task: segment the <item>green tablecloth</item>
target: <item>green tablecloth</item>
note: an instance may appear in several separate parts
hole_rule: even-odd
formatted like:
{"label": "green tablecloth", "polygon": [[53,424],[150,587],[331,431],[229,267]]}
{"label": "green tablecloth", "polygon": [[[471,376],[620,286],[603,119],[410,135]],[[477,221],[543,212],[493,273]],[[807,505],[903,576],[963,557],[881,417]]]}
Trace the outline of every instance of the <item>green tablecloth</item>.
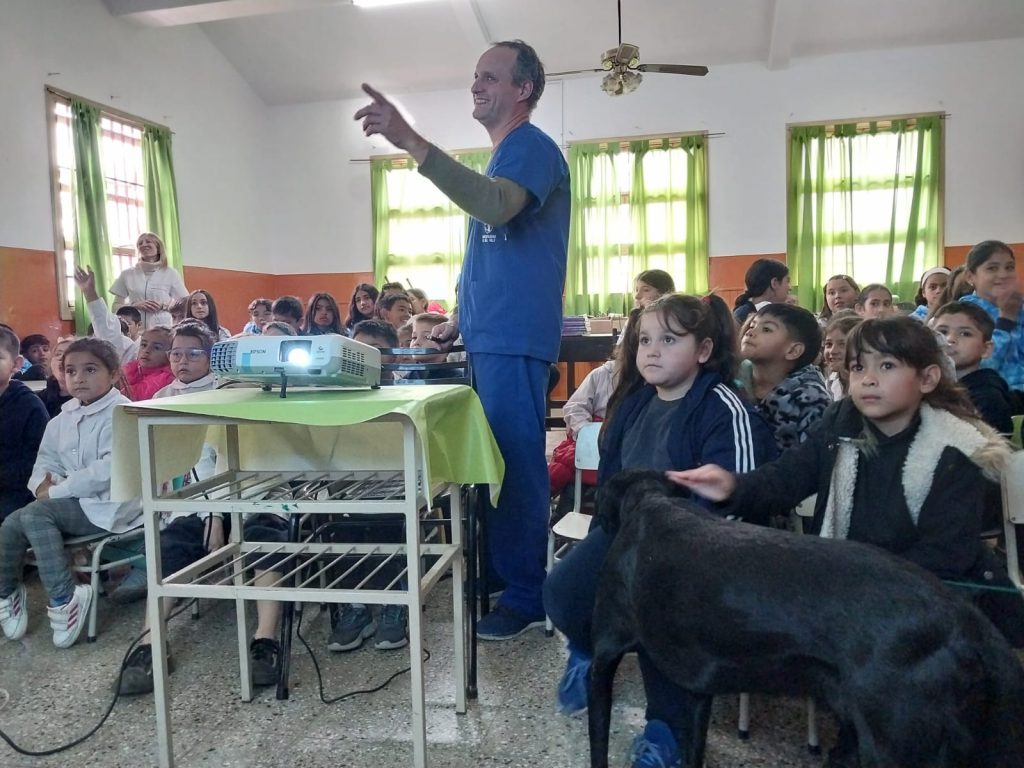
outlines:
{"label": "green tablecloth", "polygon": [[[257,389],[225,389],[117,406],[114,416],[114,464],[112,476],[112,498],[119,499],[141,495],[137,417],[147,411],[243,420],[239,428],[241,467],[249,469],[385,469],[401,467],[401,425],[371,421],[389,414],[403,414],[413,422],[421,439],[431,485],[439,483],[489,483],[492,500],[496,500],[505,467],[476,394],[469,387],[453,385],[383,387],[377,390],[290,389],[287,398]],[[157,475],[162,481],[188,470],[197,459],[203,441],[223,448],[223,426],[207,431],[207,427],[173,426],[159,426],[156,434]]]}

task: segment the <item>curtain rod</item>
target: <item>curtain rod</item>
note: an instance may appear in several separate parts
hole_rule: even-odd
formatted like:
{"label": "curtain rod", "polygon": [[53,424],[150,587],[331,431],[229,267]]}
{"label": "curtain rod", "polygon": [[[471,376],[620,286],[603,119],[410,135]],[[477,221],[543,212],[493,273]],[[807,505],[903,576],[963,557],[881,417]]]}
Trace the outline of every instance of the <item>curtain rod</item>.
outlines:
{"label": "curtain rod", "polygon": [[[691,136],[704,136],[708,138],[715,138],[725,136],[726,132],[690,132],[686,133],[676,133],[668,135],[660,134],[654,134],[638,136],[606,138],[574,141],[564,144],[559,148],[566,149],[577,144],[604,143],[611,143],[644,140],[681,138]],[[400,154],[392,154],[372,155],[366,158],[351,158],[347,161],[351,164],[366,164],[379,159],[411,159],[410,155],[402,153]],[[480,148],[476,149],[462,149],[448,152],[449,155],[455,155],[471,152],[491,151],[491,148]]]}
{"label": "curtain rod", "polygon": [[50,85],[44,85],[44,90],[49,93],[67,99],[75,99],[86,103],[116,117],[122,118],[128,121],[165,130],[173,135],[174,131],[168,126],[150,120],[144,119],[138,116],[101,103],[63,90]]}
{"label": "curtain rod", "polygon": [[834,119],[787,123],[785,128],[800,127],[827,126],[841,124],[855,124],[875,122],[883,122],[924,117],[938,117],[944,120],[950,118],[952,114],[945,112],[923,112],[869,117],[857,117],[845,119]]}

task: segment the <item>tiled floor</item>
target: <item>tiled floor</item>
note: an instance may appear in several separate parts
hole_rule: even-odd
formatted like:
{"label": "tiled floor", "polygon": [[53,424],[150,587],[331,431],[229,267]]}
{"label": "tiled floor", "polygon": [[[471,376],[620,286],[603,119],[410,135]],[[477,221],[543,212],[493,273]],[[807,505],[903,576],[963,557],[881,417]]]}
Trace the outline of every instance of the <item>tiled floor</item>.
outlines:
{"label": "tiled floor", "polygon": [[[239,700],[233,605],[207,601],[197,621],[185,614],[173,620],[169,632],[177,669],[171,678],[175,752],[178,766],[371,766],[386,768],[412,765],[408,676],[399,677],[384,690],[328,706],[320,703],[312,662],[300,643],[293,648],[291,699],[276,701],[273,689],[262,689],[250,704]],[[430,597],[425,617],[425,639],[432,656],[426,665],[429,765],[445,768],[514,766],[582,768],[589,764],[585,719],[566,719],[555,713],[552,694],[565,660],[561,643],[537,630],[505,643],[480,643],[479,697],[462,716],[454,714],[450,593],[445,583]],[[100,607],[101,632],[98,642],[60,651],[51,645],[39,582],[31,582],[29,635],[21,642],[0,641],[0,728],[24,748],[42,750],[74,739],[94,726],[112,699],[111,687],[124,651],[142,622],[143,603],[120,609],[103,598]],[[752,708],[753,737],[745,743],[735,737],[737,702],[731,698],[716,701],[707,765],[711,768],[750,766],[819,766],[822,759],[809,757],[804,746],[804,713],[798,701],[755,699]],[[107,724],[84,744],[53,757],[22,757],[0,743],[0,765],[9,768],[81,765],[134,767],[156,765],[154,712],[150,697],[119,700]],[[323,668],[327,696],[375,686],[408,663],[408,649],[381,653],[370,646],[350,654],[331,654],[325,649],[328,619],[313,606],[302,627]],[[643,695],[635,662],[627,657],[619,676],[612,737],[612,765],[625,765],[630,740],[643,724]],[[830,718],[822,717],[823,738],[832,739]]]}
{"label": "tiled floor", "polygon": [[[197,621],[186,612],[172,621],[169,634],[177,669],[171,678],[173,735],[178,766],[401,768],[412,764],[408,676],[401,676],[383,690],[330,705],[321,704],[311,658],[298,641],[292,651],[291,698],[278,702],[272,689],[261,689],[252,703],[240,701],[233,604],[207,600]],[[464,716],[455,714],[450,586],[446,581],[430,596],[425,616],[425,643],[432,656],[425,666],[429,765],[441,768],[498,767],[583,768],[589,764],[585,720],[557,716],[552,697],[566,658],[561,642],[536,629],[512,641],[479,645],[479,695]],[[112,700],[112,686],[124,652],[142,625],[144,602],[123,609],[101,598],[99,642],[61,651],[52,647],[41,588],[34,578],[29,585],[30,624],[28,637],[16,643],[0,638],[0,729],[24,748],[41,751],[76,739],[94,726]],[[732,697],[716,701],[709,742],[708,768],[740,768],[746,766],[820,766],[822,759],[809,756],[805,747],[805,714],[799,701],[753,699],[751,740],[744,742],[736,738],[737,700]],[[25,757],[0,742],[0,767],[51,768],[78,765],[133,768],[157,765],[155,720],[151,697],[118,700],[110,718],[97,734],[72,750],[48,757]],[[408,664],[408,649],[381,653],[370,646],[347,655],[327,652],[328,618],[314,606],[307,611],[302,630],[319,659],[328,696],[374,687]],[[612,734],[612,766],[626,765],[630,741],[643,724],[643,694],[635,661],[627,657],[619,673]],[[826,716],[820,718],[823,744],[832,741],[833,722]],[[563,439],[562,431],[548,433],[548,452]]]}

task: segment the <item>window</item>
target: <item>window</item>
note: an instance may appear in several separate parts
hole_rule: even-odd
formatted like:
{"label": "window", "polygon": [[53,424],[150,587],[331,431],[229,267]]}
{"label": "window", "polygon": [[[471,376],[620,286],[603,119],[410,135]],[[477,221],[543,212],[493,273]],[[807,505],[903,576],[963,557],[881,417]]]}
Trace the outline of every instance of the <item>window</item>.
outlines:
{"label": "window", "polygon": [[[371,191],[373,203],[374,237],[374,266],[375,282],[379,285],[386,281],[398,281],[424,290],[429,298],[451,308],[455,302],[455,287],[464,256],[469,217],[419,172],[409,157],[395,157],[371,159]],[[484,173],[490,158],[490,151],[456,152],[455,158],[475,171]]]}
{"label": "window", "polygon": [[[135,242],[139,234],[146,230],[145,186],[143,180],[143,123],[101,112],[100,125],[100,158],[106,197],[106,226],[110,249],[108,274],[115,276],[133,264],[135,259]],[[73,279],[78,222],[76,216],[75,189],[76,160],[70,99],[48,91],[48,110],[51,128],[51,154],[55,219],[55,242],[58,258],[60,301],[63,319],[70,319],[75,305],[75,285]]]}
{"label": "window", "polygon": [[889,286],[904,301],[912,301],[920,273],[942,263],[942,115],[923,115],[917,117],[789,127],[788,254],[791,276],[802,306],[820,309],[822,284],[833,274],[850,274],[862,285],[875,282]]}
{"label": "window", "polygon": [[672,275],[679,291],[698,292],[707,290],[708,270],[706,176],[706,135],[689,135],[616,142],[580,143],[571,145],[569,155],[572,178],[573,206],[565,305],[565,314],[627,313],[633,306],[634,279],[639,272],[649,269],[662,269]]}

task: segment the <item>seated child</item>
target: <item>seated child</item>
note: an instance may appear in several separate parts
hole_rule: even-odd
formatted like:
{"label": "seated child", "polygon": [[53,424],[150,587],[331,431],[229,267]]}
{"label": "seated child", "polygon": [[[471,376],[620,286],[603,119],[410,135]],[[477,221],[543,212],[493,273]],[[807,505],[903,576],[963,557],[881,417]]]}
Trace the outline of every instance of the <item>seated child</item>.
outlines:
{"label": "seated child", "polygon": [[390,323],[396,330],[402,327],[412,316],[411,304],[407,296],[403,293],[383,293],[377,302],[375,311],[376,317]]}
{"label": "seated child", "polygon": [[74,335],[66,337],[59,337],[52,353],[50,360],[51,375],[47,380],[45,389],[36,393],[43,403],[51,420],[60,414],[62,406],[72,398],[65,385],[63,371],[63,355],[69,345],[77,339]]}
{"label": "seated child", "polygon": [[[122,323],[128,323],[119,313],[111,314],[104,299],[98,295],[95,282],[95,275],[90,267],[85,269],[76,266],[74,277],[76,283],[82,292],[91,323],[92,334],[109,343],[119,352],[122,368],[138,358],[140,341],[122,333]],[[139,313],[134,307],[126,306],[118,309],[129,309]]]}
{"label": "seated child", "polygon": [[214,334],[218,342],[231,338],[231,333],[220,324],[216,304],[214,298],[207,290],[197,289],[189,295],[186,307],[186,318],[198,320],[206,324]]}
{"label": "seated child", "polygon": [[266,298],[261,297],[255,299],[249,304],[248,309],[250,320],[242,329],[242,334],[257,335],[262,334],[264,326],[272,320],[272,303]]}
{"label": "seated child", "polygon": [[281,321],[273,320],[264,325],[262,335],[273,336],[296,336],[297,332],[292,324]]}
{"label": "seated child", "polygon": [[172,319],[172,325],[175,325],[181,322],[186,317],[188,308],[189,300],[188,296],[175,300],[170,305],[168,309]]}
{"label": "seated child", "polygon": [[32,334],[21,340],[20,354],[30,366],[16,377],[23,381],[44,381],[50,376],[50,341],[43,334]]}
{"label": "seated child", "polygon": [[41,441],[49,419],[45,406],[30,388],[12,377],[21,365],[20,343],[16,335],[7,325],[0,327],[0,436],[0,522],[16,510],[30,503],[34,498],[28,485]]}
{"label": "seated child", "polygon": [[150,399],[160,390],[172,382],[174,377],[170,367],[167,354],[170,347],[171,333],[170,329],[162,326],[154,326],[144,331],[140,337],[139,344],[138,358],[124,365],[124,380],[128,388],[128,393],[131,400],[138,401]]}
{"label": "seated child", "polygon": [[892,292],[884,285],[875,283],[865,286],[859,293],[854,308],[857,314],[863,319],[870,319],[884,317],[893,312],[893,299]]}
{"label": "seated child", "polygon": [[740,355],[749,363],[741,368],[741,378],[756,408],[762,413],[772,430],[779,449],[784,450],[804,441],[808,430],[821,416],[832,401],[821,373],[813,364],[821,345],[821,332],[815,316],[807,310],[785,304],[777,303],[767,305],[755,312],[751,323],[741,340]]}
{"label": "seated child", "polygon": [[921,278],[915,301],[916,307],[910,316],[923,321],[933,315],[936,310],[945,303],[944,298],[947,293],[950,277],[950,270],[944,267],[935,267],[925,271]]}
{"label": "seated child", "polygon": [[[429,364],[434,363],[443,363],[447,361],[447,353],[442,350],[441,344],[432,338],[431,334],[434,328],[448,320],[444,315],[429,313],[423,313],[415,316],[411,319],[412,331],[410,342],[410,348],[439,350],[439,354],[417,355],[409,355],[409,362]],[[414,370],[408,372],[406,379],[411,381],[418,380],[440,380],[448,378],[458,378],[463,376],[465,371],[461,368],[454,369]]]}
{"label": "seated child", "polygon": [[131,340],[137,341],[142,330],[142,316],[140,311],[135,307],[128,305],[124,305],[116,309],[115,314],[126,323],[128,332],[127,334]]}
{"label": "seated child", "polygon": [[113,387],[119,371],[118,355],[111,345],[94,337],[74,341],[65,352],[63,363],[68,388],[75,399],[64,406],[61,414],[47,425],[29,484],[37,499],[13,513],[0,524],[0,627],[7,638],[17,640],[24,636],[27,628],[26,590],[22,580],[22,565],[27,550],[31,547],[39,564],[39,575],[48,596],[48,612],[55,646],[66,649],[76,642],[85,623],[94,596],[90,585],[77,584],[68,564],[63,537],[125,531],[139,524],[141,509],[137,500],[122,503],[110,501],[113,406],[130,401]]}
{"label": "seated child", "polygon": [[280,297],[273,302],[272,307],[272,320],[276,322],[281,322],[285,323],[293,328],[296,335],[301,334],[302,330],[303,308],[299,299],[294,296],[288,295]]}
{"label": "seated child", "polygon": [[852,310],[841,310],[830,318],[825,328],[822,350],[822,361],[825,369],[827,388],[833,400],[839,400],[846,396],[849,381],[846,366],[846,339],[851,330],[863,320]]}
{"label": "seated child", "polygon": [[951,302],[940,307],[933,315],[929,325],[946,340],[946,352],[955,364],[957,379],[967,390],[971,400],[984,420],[998,431],[1006,435],[1012,434],[1012,402],[1009,388],[1004,379],[994,370],[981,367],[982,361],[991,355],[993,347],[992,337],[996,325],[989,314],[977,304],[965,302]]}
{"label": "seated child", "polygon": [[345,335],[338,305],[334,297],[330,293],[320,292],[311,296],[308,303],[303,326],[305,335],[317,335],[332,334]]}
{"label": "seated child", "polygon": [[[190,565],[207,554],[224,546],[229,523],[216,513],[208,514],[173,513],[160,536],[162,575],[169,575]],[[209,354],[215,341],[211,330],[203,323],[186,321],[175,327],[169,356],[176,380],[155,395],[159,398],[212,389],[216,380],[210,370]],[[249,649],[254,686],[276,685],[280,667],[280,650],[277,638],[281,603],[277,601],[257,601],[258,625]],[[152,651],[148,633],[128,657],[121,679],[120,693],[127,695],[149,693],[153,691]],[[244,540],[284,542],[288,539],[288,523],[277,514],[259,513],[244,516],[243,533]],[[145,595],[145,572],[135,568],[112,596],[121,601]],[[198,481],[211,477],[215,472],[217,457],[212,445],[204,445],[198,463],[184,479],[187,485],[193,473]],[[256,586],[272,585],[279,577],[270,562],[264,561],[260,564],[270,570],[257,571]],[[163,600],[164,618],[173,610],[174,600]],[[168,647],[168,671],[174,669]],[[147,610],[144,630],[149,629]],[[123,597],[117,596],[123,589],[127,591]],[[141,590],[138,584],[140,572],[142,577]]]}
{"label": "seated child", "polygon": [[[392,349],[399,346],[398,335],[390,324],[380,320],[364,320],[356,323],[351,330],[353,340],[360,342],[379,349]],[[381,354],[381,364],[389,364],[395,362],[395,356],[388,354]],[[382,378],[389,373],[392,380],[395,376],[395,372],[382,372]]]}
{"label": "seated child", "polygon": [[[379,622],[375,622],[369,606],[362,604],[348,604],[340,605],[331,603],[330,609],[331,633],[328,644],[329,650],[337,652],[350,651],[359,648],[368,637],[373,636],[375,648],[382,650],[402,648],[407,644],[407,614],[404,606],[384,605],[380,611]],[[395,348],[399,346],[398,336],[393,326],[383,320],[364,320],[356,323],[351,330],[353,340],[380,349]],[[381,355],[382,364],[394,362],[394,357],[390,355]]]}

